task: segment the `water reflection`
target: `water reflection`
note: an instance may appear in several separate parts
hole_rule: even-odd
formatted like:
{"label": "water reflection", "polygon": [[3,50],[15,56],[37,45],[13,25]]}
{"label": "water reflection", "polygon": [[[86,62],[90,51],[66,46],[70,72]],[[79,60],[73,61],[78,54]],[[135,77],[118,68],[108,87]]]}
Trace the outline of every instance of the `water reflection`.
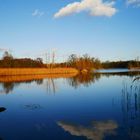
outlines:
{"label": "water reflection", "polygon": [[2,87],[2,90],[0,90],[0,93],[4,93],[7,94],[13,90],[16,85],[15,83],[7,82],[3,83],[1,83]]}
{"label": "water reflection", "polygon": [[[45,82],[45,84],[43,79],[41,79],[25,80],[24,81],[22,77],[16,77],[18,76],[14,77],[14,79],[9,77],[4,77],[4,82],[1,82],[0,85],[2,86],[2,90],[0,90],[0,93],[5,93],[7,94],[13,91],[15,87],[21,84],[22,83],[29,83],[36,82],[36,84],[41,85],[44,83],[44,84],[46,87],[47,93],[56,93],[57,87],[55,80],[57,78],[46,78]],[[100,78],[100,74],[79,74],[79,75],[69,78],[65,79],[68,83],[71,86],[75,88],[77,88],[81,85],[87,86],[87,87],[96,81]],[[12,81],[12,79],[15,80],[16,78],[16,81]],[[21,80],[20,82],[20,78],[22,78]]]}
{"label": "water reflection", "polygon": [[24,83],[28,84],[33,82],[37,82],[35,83],[39,85],[43,84],[43,79],[38,79],[40,80],[33,80],[18,82],[20,81],[16,82],[12,81],[14,82],[0,82],[0,84],[2,88],[0,91],[1,94],[4,94],[2,93],[6,94],[11,93],[14,89],[15,87],[19,86],[19,85]]}
{"label": "water reflection", "polygon": [[124,125],[126,130],[130,136],[131,138],[136,139],[140,138],[140,127],[138,123],[140,119],[140,84],[139,77],[138,77],[134,78],[134,79],[131,84],[127,84],[126,82],[123,83],[122,94],[122,99],[121,103],[122,105],[123,119]]}
{"label": "water reflection", "polygon": [[52,94],[52,93],[55,94],[57,89],[57,85],[56,84],[55,79],[49,78],[50,79],[46,79],[46,83],[45,84],[47,92],[47,93]]}
{"label": "water reflection", "polygon": [[77,125],[61,121],[62,122],[58,122],[58,125],[64,129],[64,130],[68,132],[72,135],[77,136],[83,136],[87,138],[87,139],[94,140],[103,140],[105,136],[114,135],[116,135],[116,129],[118,128],[118,124],[114,121],[110,120],[106,121],[93,121],[91,126],[87,127],[81,125]]}
{"label": "water reflection", "polygon": [[96,82],[97,81],[103,76],[107,77],[116,76],[128,76],[133,78],[134,77],[140,74],[140,73],[139,71],[133,72],[135,71],[131,72],[132,71],[128,72],[118,72],[112,73],[114,72],[110,73],[112,72],[106,73],[100,73],[98,72],[94,73],[80,74],[74,77],[67,79],[69,85],[75,88],[77,88],[82,85],[87,87],[91,85],[91,84]]}
{"label": "water reflection", "polygon": [[93,74],[87,73],[89,74],[80,74],[74,77],[67,79],[68,80],[68,84],[73,87],[76,88],[77,88],[81,85],[83,85],[87,87],[91,85],[93,83],[99,80],[101,75],[99,73]]}
{"label": "water reflection", "polygon": [[[135,139],[140,139],[140,79],[138,74],[125,73],[117,74],[104,74],[96,73],[98,74],[84,75],[78,75],[74,77],[62,79],[52,78],[28,79],[20,81],[20,77],[8,78],[11,80],[0,81],[0,85],[1,93],[10,93],[13,89],[15,94],[7,95],[0,95],[0,105],[6,107],[5,109],[1,107],[1,112],[6,112],[0,114],[1,126],[0,132],[4,139],[10,140],[37,139],[58,139],[62,140],[69,139],[88,139],[92,140],[115,139],[125,140],[130,139],[137,140]],[[76,123],[84,121],[84,124],[72,124],[68,122],[61,121],[56,124],[56,120],[68,120]],[[112,119],[107,121],[95,121],[88,125],[83,125],[87,123],[94,118],[98,120],[103,120]],[[54,97],[45,93],[59,93],[58,95]],[[62,91],[58,92],[57,90],[59,85],[61,90]],[[83,86],[88,86],[88,87],[83,90]],[[111,106],[112,99],[114,104],[115,105]],[[81,91],[87,94],[81,94],[80,95]],[[122,86],[123,78],[125,81]],[[19,86],[18,90],[14,89]],[[21,83],[29,83],[23,85]],[[79,88],[78,90],[74,90],[75,88]],[[7,108],[8,112],[4,110]],[[17,81],[11,81],[15,79]],[[18,125],[15,125],[15,121]]]}
{"label": "water reflection", "polygon": [[[0,77],[0,84],[2,88],[0,91],[0,93],[4,93],[7,94],[13,91],[15,87],[16,87],[23,83],[29,83],[36,82],[37,85],[42,85],[44,83],[44,79],[46,79],[45,82],[46,82],[45,84],[47,92],[48,93],[56,93],[57,87],[55,80],[56,79],[60,78],[60,77],[53,75],[55,76],[48,77],[41,75],[34,75],[36,76],[31,75],[29,76],[6,76]],[[80,74],[73,77],[74,76],[69,76],[69,78],[66,74],[63,78],[64,79],[68,82],[69,85],[75,88],[77,88],[81,86],[82,85],[88,87],[93,83],[94,83],[99,80],[102,76],[108,77],[113,76],[128,76],[134,78],[132,77],[136,76],[140,74],[140,72],[136,71],[138,72],[127,72],[119,73],[121,72],[115,73],[96,73]],[[139,80],[139,77],[138,78]]]}
{"label": "water reflection", "polygon": [[130,86],[129,84],[128,86],[128,84],[124,82],[123,84],[122,95],[122,109],[124,113],[125,117],[127,117],[127,119],[130,113],[130,119],[135,119],[139,117],[140,117],[140,82],[135,80],[135,78]]}

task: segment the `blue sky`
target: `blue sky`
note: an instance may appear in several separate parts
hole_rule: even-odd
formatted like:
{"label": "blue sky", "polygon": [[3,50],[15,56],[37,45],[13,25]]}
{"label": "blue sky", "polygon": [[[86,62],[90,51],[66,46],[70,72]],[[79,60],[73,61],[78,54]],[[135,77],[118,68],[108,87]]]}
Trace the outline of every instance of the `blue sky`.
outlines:
{"label": "blue sky", "polygon": [[2,57],[3,50],[9,49],[15,57],[29,57],[33,58],[38,57],[44,57],[44,53],[48,52],[54,49],[56,53],[58,60],[66,59],[69,54],[74,53],[80,55],[87,53],[92,56],[97,57],[103,61],[110,60],[127,60],[134,59],[140,55],[140,0],[81,0],[15,0],[0,0],[0,54]]}

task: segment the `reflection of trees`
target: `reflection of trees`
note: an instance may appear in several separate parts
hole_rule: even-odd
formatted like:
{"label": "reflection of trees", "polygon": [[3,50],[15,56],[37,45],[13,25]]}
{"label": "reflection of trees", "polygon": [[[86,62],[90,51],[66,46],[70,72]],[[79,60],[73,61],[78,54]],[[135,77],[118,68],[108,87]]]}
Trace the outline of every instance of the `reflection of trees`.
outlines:
{"label": "reflection of trees", "polygon": [[93,83],[99,80],[101,77],[102,76],[108,77],[113,76],[129,76],[133,78],[134,77],[140,74],[140,72],[138,71],[134,72],[125,72],[109,73],[100,73],[96,72],[98,73],[93,73],[81,74],[74,76],[76,77],[68,78],[67,82],[68,80],[69,85],[71,85],[73,87],[77,88],[81,85],[87,86],[87,87]]}
{"label": "reflection of trees", "polygon": [[14,87],[14,83],[10,83],[12,82],[8,83],[10,82],[6,83],[3,83],[3,88],[5,93],[7,94],[11,91],[12,91]]}
{"label": "reflection of trees", "polygon": [[34,80],[37,84],[38,85],[39,85],[43,84],[43,79],[38,79],[40,80]]}
{"label": "reflection of trees", "polygon": [[132,138],[140,138],[140,134],[139,136],[140,131],[140,127],[138,123],[139,123],[140,115],[140,82],[138,77],[135,77],[131,85],[129,85],[125,83],[123,83],[122,96],[122,104],[123,120],[124,122],[128,132]]}
{"label": "reflection of trees", "polygon": [[[40,79],[36,80],[29,80],[14,82],[15,81],[11,82],[1,82],[0,85],[2,86],[2,90],[1,88],[0,93],[8,94],[9,93],[13,91],[16,86],[20,86],[19,85],[24,83],[29,84],[33,82],[36,82],[37,85],[42,85],[44,81],[44,80],[43,79]],[[47,90],[47,93],[56,93],[56,84],[54,80],[54,78],[49,78],[45,80],[46,82],[46,85],[45,86]]]}
{"label": "reflection of trees", "polygon": [[46,85],[47,93],[52,94],[50,93],[54,93],[55,95],[56,91],[56,84],[53,78],[49,78],[47,79],[46,80]]}
{"label": "reflection of trees", "polygon": [[71,86],[76,88],[80,86],[81,85],[87,86],[87,87],[96,81],[100,78],[100,74],[96,73],[98,74],[89,73],[87,74],[80,74],[72,78],[69,78],[68,81],[69,85],[71,85]]}
{"label": "reflection of trees", "polygon": [[4,82],[0,83],[2,87],[2,90],[0,90],[0,93],[4,93],[7,94],[13,91],[15,87],[21,84],[22,83],[26,83],[26,84],[30,83],[35,82],[39,85],[43,83],[43,80],[39,79],[41,80],[31,80],[27,81],[29,80],[22,82]]}
{"label": "reflection of trees", "polygon": [[83,136],[87,138],[87,139],[94,140],[103,140],[106,135],[114,135],[116,134],[115,129],[119,128],[118,127],[118,124],[114,121],[110,120],[106,121],[96,121],[92,122],[92,125],[88,127],[80,126],[82,125],[77,125],[69,123],[64,122],[62,121],[63,122],[58,122],[58,125],[64,129],[64,130],[68,132],[72,135],[77,136]]}

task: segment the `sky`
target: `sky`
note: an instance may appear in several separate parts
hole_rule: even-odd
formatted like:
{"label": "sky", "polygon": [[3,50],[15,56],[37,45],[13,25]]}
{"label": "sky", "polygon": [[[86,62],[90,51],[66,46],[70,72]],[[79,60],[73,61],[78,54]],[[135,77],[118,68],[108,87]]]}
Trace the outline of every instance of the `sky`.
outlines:
{"label": "sky", "polygon": [[10,51],[15,57],[29,57],[34,58],[41,57],[45,59],[45,54],[54,50],[56,54],[56,61],[62,61],[66,59],[70,54],[74,54],[81,55],[86,53],[93,57],[96,57],[103,61],[111,60],[115,61],[120,60],[129,60],[134,59],[140,56],[140,0],[0,0],[0,57],[3,53],[6,50]]}

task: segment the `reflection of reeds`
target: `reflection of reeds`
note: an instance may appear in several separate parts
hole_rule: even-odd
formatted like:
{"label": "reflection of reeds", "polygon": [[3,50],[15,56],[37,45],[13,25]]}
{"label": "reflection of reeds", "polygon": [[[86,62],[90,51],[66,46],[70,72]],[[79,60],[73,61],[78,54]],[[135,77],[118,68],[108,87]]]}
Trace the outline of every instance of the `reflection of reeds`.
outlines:
{"label": "reflection of reeds", "polygon": [[68,74],[56,74],[40,75],[26,75],[22,76],[24,75],[16,76],[0,76],[0,84],[2,85],[3,89],[4,90],[0,90],[0,93],[8,93],[12,91],[16,85],[19,85],[21,83],[29,83],[34,81],[39,85],[43,83],[43,79],[46,79],[47,83],[46,84],[47,92],[49,92],[50,94],[51,90],[54,94],[56,92],[56,88],[55,84],[54,79],[61,78],[69,78],[75,76],[75,73],[72,73]]}
{"label": "reflection of reeds", "polygon": [[[18,82],[20,81],[16,82],[18,81],[14,82],[15,81],[11,82],[5,82],[1,83],[1,84],[3,88],[4,89],[0,90],[0,94],[1,93],[4,94],[2,93],[6,94],[10,93],[14,88],[15,87],[21,84],[22,83],[26,83],[37,82],[35,83],[39,85],[43,84],[44,80],[44,79],[33,80],[32,78],[32,80],[22,81]],[[56,84],[54,80],[56,78],[49,78],[45,79],[46,82],[45,86],[47,90],[47,93],[51,94],[49,93],[55,93],[56,91]]]}
{"label": "reflection of reeds", "polygon": [[54,74],[77,74],[78,72],[79,71],[73,68],[54,68],[50,69],[44,68],[1,68],[0,70],[0,74],[1,76],[14,75],[39,75]]}
{"label": "reflection of reeds", "polygon": [[140,80],[140,76],[139,76],[135,78],[134,78],[133,82],[138,81],[136,80]]}
{"label": "reflection of reeds", "polygon": [[27,75],[13,76],[0,76],[0,82],[21,82],[33,80],[37,80],[47,78],[67,78],[75,76],[75,73],[71,73],[67,74],[55,74],[41,75]]}
{"label": "reflection of reeds", "polygon": [[130,118],[133,119],[139,116],[137,115],[140,115],[139,112],[140,114],[140,84],[138,81],[134,83],[133,81],[132,83],[129,87],[126,83],[123,83],[122,96],[122,106],[123,112],[125,113],[125,117],[127,114],[128,118],[130,113]]}
{"label": "reflection of reeds", "polygon": [[[134,78],[134,79],[131,84],[131,85],[126,84],[125,82],[123,83],[122,96],[122,104],[123,120],[125,124],[126,129],[127,128],[129,132],[128,132],[130,136],[136,137],[136,134],[135,136],[133,135],[138,133],[136,131],[139,130],[137,122],[138,124],[140,117],[140,83],[139,78]],[[135,127],[135,130],[134,129]]]}
{"label": "reflection of reeds", "polygon": [[46,80],[46,85],[47,93],[52,94],[50,93],[54,93],[55,95],[56,91],[56,84],[53,78],[49,78],[47,79]]}

